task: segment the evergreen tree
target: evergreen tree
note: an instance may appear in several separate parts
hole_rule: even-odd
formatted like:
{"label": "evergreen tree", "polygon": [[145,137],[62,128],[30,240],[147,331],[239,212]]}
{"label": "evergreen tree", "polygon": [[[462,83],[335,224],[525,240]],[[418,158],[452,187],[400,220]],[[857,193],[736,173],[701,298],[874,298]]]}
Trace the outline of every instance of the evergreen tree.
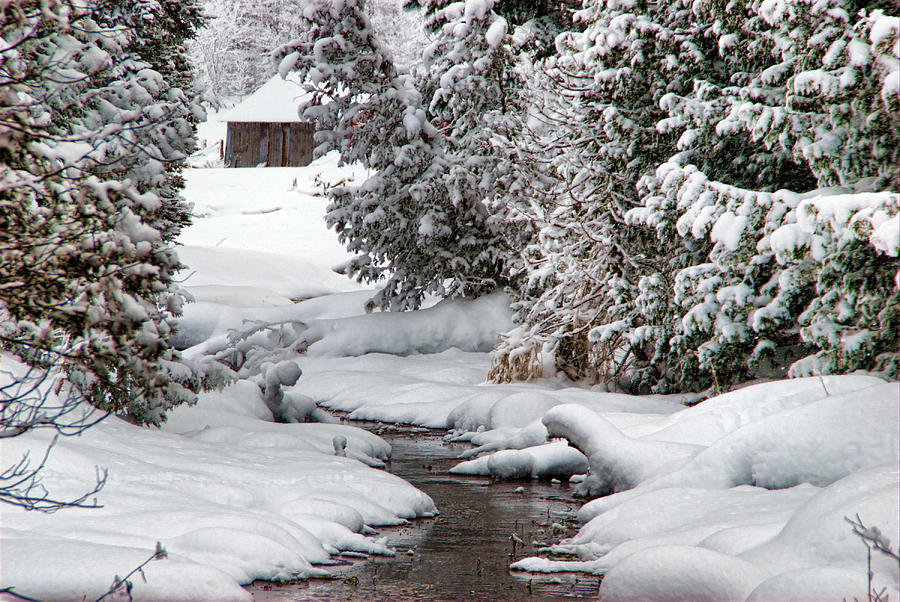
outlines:
{"label": "evergreen tree", "polygon": [[0,59],[0,161],[3,184],[0,201],[0,342],[32,365],[54,365],[61,361],[72,383],[97,406],[128,415],[137,422],[159,423],[170,406],[192,401],[204,375],[182,361],[172,346],[173,318],[183,302],[171,278],[180,265],[174,250],[163,241],[160,189],[165,190],[165,170],[159,159],[170,155],[166,143],[191,134],[190,120],[172,110],[163,76],[147,67],[138,68],[130,49],[131,33],[127,27],[105,28],[94,17],[93,6],[75,2],[44,3],[38,0],[18,0],[3,5],[0,31],[4,44]]}
{"label": "evergreen tree", "polygon": [[[675,302],[681,309],[681,331],[673,342],[675,355],[695,352],[700,368],[724,383],[758,375],[781,374],[784,366],[805,353],[817,352],[816,370],[829,372],[860,368],[897,370],[883,356],[897,341],[888,325],[896,321],[896,290],[892,290],[890,261],[873,247],[848,234],[850,220],[821,229],[806,227],[802,239],[818,231],[819,248],[789,254],[777,252],[805,204],[814,208],[818,203],[788,192],[768,193],[780,188],[801,192],[841,183],[844,192],[885,189],[896,166],[897,126],[887,116],[896,112],[896,94],[883,94],[897,61],[886,58],[891,38],[896,41],[896,24],[877,10],[870,13],[849,2],[784,5],[768,2],[755,3],[744,8],[712,2],[704,3],[718,24],[719,51],[732,73],[728,85],[704,83],[691,99],[670,105],[670,113],[683,123],[691,123],[690,115],[711,119],[717,138],[737,134],[765,147],[749,165],[739,157],[735,174],[698,161],[708,143],[700,142],[697,153],[678,155],[660,169],[656,191],[648,200],[639,221],[655,223],[668,219],[682,238],[713,243],[707,261],[676,273]],[[870,202],[886,215],[895,214],[890,195],[839,197],[849,208]],[[806,195],[812,197],[840,192],[820,190]],[[714,97],[725,110],[709,110]],[[695,130],[686,130],[689,136],[703,139]],[[842,350],[841,338],[854,341]],[[791,373],[810,372],[797,366]],[[844,275],[835,277],[837,264]]]}
{"label": "evergreen tree", "polygon": [[319,2],[305,10],[304,36],[281,49],[283,73],[296,69],[317,94],[304,113],[318,124],[319,153],[338,149],[344,162],[358,161],[377,172],[359,187],[334,189],[326,219],[357,257],[348,264],[348,273],[366,282],[386,281],[373,300],[373,305],[401,309],[417,307],[424,295],[476,295],[508,283],[508,259],[513,256],[516,234],[506,231],[503,209],[497,206],[498,181],[505,168],[491,142],[496,131],[511,127],[507,115],[521,105],[516,80],[510,69],[507,23],[490,11],[491,2],[450,5],[433,13],[437,41],[426,51],[426,63],[418,79],[398,68],[376,38],[360,2]]}
{"label": "evergreen tree", "polygon": [[[548,111],[560,135],[543,144],[546,154],[562,147],[556,162],[564,203],[528,204],[542,231],[529,256],[530,283],[519,302],[523,325],[499,348],[492,374],[497,380],[561,371],[576,379],[605,380],[637,390],[697,389],[772,373],[765,360],[777,371],[804,353],[817,352],[816,370],[889,367],[885,350],[896,344],[896,292],[891,283],[893,246],[874,247],[846,229],[885,227],[855,218],[799,227],[794,255],[779,254],[773,241],[784,243],[801,209],[816,212],[820,204],[797,194],[839,183],[846,192],[884,189],[897,166],[896,82],[896,18],[842,1],[784,3],[773,0],[743,4],[710,0],[668,3],[607,2],[589,6],[577,16],[588,28],[559,39],[562,55],[547,62],[547,92],[564,98]],[[845,202],[884,221],[895,215],[893,196],[886,193]],[[813,364],[805,360],[791,371],[799,374]]]}
{"label": "evergreen tree", "polygon": [[[122,142],[133,146],[131,161],[120,160],[115,164],[116,178],[129,178],[142,193],[151,190],[160,198],[162,205],[154,225],[169,242],[191,221],[190,208],[179,194],[185,184],[181,173],[188,155],[195,150],[195,123],[203,117],[203,111],[194,101],[193,79],[194,73],[187,54],[187,43],[204,23],[200,6],[193,0],[100,0],[92,12],[93,18],[104,28],[121,33],[127,40],[127,48],[118,59],[110,76],[113,80],[124,81],[148,74],[148,68],[161,76],[152,86],[144,87],[152,95],[156,109],[145,117],[145,123],[133,123],[130,127],[130,139]],[[106,100],[114,104],[122,102],[118,90],[112,89]]]}
{"label": "evergreen tree", "polygon": [[499,347],[491,377],[498,380],[564,373],[571,378],[633,383],[639,389],[660,379],[655,354],[671,335],[671,307],[656,298],[669,284],[668,276],[674,267],[689,264],[691,253],[672,237],[657,239],[652,231],[629,227],[625,216],[640,202],[639,183],[656,165],[674,152],[677,135],[657,125],[666,115],[659,103],[666,94],[688,92],[691,81],[688,66],[695,66],[703,56],[686,43],[699,31],[681,7],[660,3],[643,10],[630,1],[592,4],[576,15],[578,21],[588,24],[583,32],[571,31],[556,40],[561,54],[543,63],[539,145],[553,169],[556,187],[538,200],[523,198],[519,206],[539,226],[540,234],[528,250],[528,286],[522,290],[518,305],[521,327]]}

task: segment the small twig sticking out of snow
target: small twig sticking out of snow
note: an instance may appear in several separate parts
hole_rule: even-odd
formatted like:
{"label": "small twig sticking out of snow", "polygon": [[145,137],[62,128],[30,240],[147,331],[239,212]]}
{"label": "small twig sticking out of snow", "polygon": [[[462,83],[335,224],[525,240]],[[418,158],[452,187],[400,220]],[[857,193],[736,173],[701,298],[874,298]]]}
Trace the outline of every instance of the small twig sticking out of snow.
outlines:
{"label": "small twig sticking out of snow", "polygon": [[123,578],[116,575],[109,590],[94,602],[99,602],[123,589],[128,598],[129,602],[134,601],[131,593],[133,585],[129,579],[138,572],[146,584],[147,579],[142,569],[147,565],[154,560],[163,559],[167,557],[167,551],[162,547],[161,542],[157,542],[154,552],[150,557],[131,571]]}
{"label": "small twig sticking out of snow", "polygon": [[823,389],[825,392],[827,397],[831,395],[826,386],[825,383],[823,375],[820,373],[818,376]]}
{"label": "small twig sticking out of snow", "polygon": [[884,587],[881,591],[875,592],[873,585],[873,581],[874,573],[872,569],[872,550],[874,549],[894,560],[900,564],[900,555],[891,549],[890,541],[876,526],[870,527],[865,526],[857,513],[855,520],[845,516],[845,520],[852,525],[854,533],[862,539],[867,549],[867,567],[868,589],[867,593],[869,602],[880,602],[887,599],[883,597],[885,591]]}
{"label": "small twig sticking out of snow", "polygon": [[525,543],[523,539],[519,537],[516,533],[510,533],[510,541],[512,545],[512,550],[511,557],[515,558],[517,550],[517,545],[521,545],[523,550],[524,550]]}

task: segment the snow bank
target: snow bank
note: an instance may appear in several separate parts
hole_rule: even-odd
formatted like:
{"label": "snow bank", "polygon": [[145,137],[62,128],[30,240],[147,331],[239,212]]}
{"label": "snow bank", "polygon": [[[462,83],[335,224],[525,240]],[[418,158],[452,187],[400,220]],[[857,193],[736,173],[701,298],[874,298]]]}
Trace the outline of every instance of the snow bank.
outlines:
{"label": "snow bank", "polygon": [[[859,516],[867,526],[876,526],[890,538],[896,547],[896,536],[900,531],[897,512],[900,483],[897,464],[893,462],[877,466],[848,476],[824,488],[797,510],[777,536],[742,553],[742,557],[761,566],[773,574],[822,566],[846,567],[865,573],[866,546],[852,531],[845,518]],[[897,562],[875,552],[872,559],[873,570],[895,590],[900,586]]]}
{"label": "snow bank", "polygon": [[[496,429],[497,439],[517,438],[518,425],[540,418],[549,406],[575,402],[617,413],[630,406],[636,414],[657,417],[681,409],[675,398],[643,397],[593,392],[575,388],[553,389],[530,384],[492,385],[484,383],[490,363],[488,354],[449,349],[440,353],[400,356],[375,353],[354,357],[300,356],[297,360],[303,371],[303,376],[292,390],[311,398],[323,407],[348,412],[353,419],[404,423],[434,428],[453,428],[457,432]],[[494,449],[522,447],[515,443],[497,444]],[[542,440],[531,439],[529,445],[546,441],[545,435]],[[631,424],[641,420],[628,419]]]}
{"label": "snow bank", "polygon": [[380,312],[339,320],[322,320],[309,324],[304,336],[308,344],[309,355],[333,357],[362,355],[368,353],[387,353],[401,355],[416,353],[437,353],[453,348],[469,351],[489,351],[496,343],[499,333],[512,328],[512,321],[508,298],[505,294],[497,293],[473,300],[451,299],[445,300],[430,308],[413,312]]}
{"label": "snow bank", "polygon": [[[3,572],[2,587],[15,587],[15,592],[32,598],[68,602],[98,599],[108,590],[115,574],[123,576],[146,560],[153,553],[153,544],[144,540],[143,545],[135,546],[73,541],[64,537],[36,538],[31,531],[3,528]],[[247,602],[253,598],[228,575],[209,564],[196,563],[185,557],[170,552],[169,558],[152,562],[143,569],[146,581],[139,577],[134,580],[133,599],[138,600],[149,600],[161,602],[179,602],[185,600],[212,600],[226,602],[234,601]],[[48,570],[52,572],[52,577],[48,578]],[[3,600],[15,600],[11,596]]]}
{"label": "snow bank", "polygon": [[604,577],[599,594],[603,600],[659,600],[693,602],[710,602],[742,600],[768,575],[764,571],[752,564],[737,558],[702,548],[685,546],[658,546],[635,553],[616,566]]}
{"label": "snow bank", "polygon": [[383,354],[369,354],[359,357],[335,358],[301,356],[298,360],[304,374],[292,390],[312,398],[322,407],[349,412],[352,418],[379,421],[405,423],[434,428],[447,427],[447,416],[468,397],[479,392],[489,365],[487,354],[467,352],[451,349],[441,353],[401,357]]}
{"label": "snow bank", "polygon": [[[840,458],[869,465],[890,459],[891,437],[884,438],[875,446],[865,446],[871,455],[853,453],[842,456],[837,450],[842,446],[861,445],[870,429],[896,412],[896,388],[875,377],[859,375],[811,378],[760,384],[728,393],[670,415],[642,421],[639,429],[615,427],[606,415],[583,406],[568,405],[554,408],[543,419],[551,436],[566,437],[591,460],[591,476],[579,487],[584,494],[595,496],[629,489],[658,477],[660,486],[719,483],[723,486],[754,484],[770,487],[787,487],[808,478],[811,473],[830,482],[861,466],[839,465]],[[872,386],[880,387],[875,395],[859,402],[871,414],[857,421],[855,430],[837,429],[847,405],[859,399],[854,392]],[[818,464],[825,458],[834,464],[831,468]],[[798,423],[808,425],[805,430],[796,429]],[[828,396],[847,391],[845,395]]]}
{"label": "snow bank", "polygon": [[[711,550],[702,542],[694,546],[648,546],[627,556],[606,573],[599,594],[604,599],[666,599],[831,600],[867,599],[866,550],[862,541],[854,535],[844,517],[858,514],[869,524],[878,524],[888,533],[898,533],[897,514],[899,481],[896,465],[886,465],[850,476],[823,489],[798,508],[776,536],[740,554],[728,554]],[[873,557],[874,585],[876,589],[887,588],[886,593],[893,598],[897,596],[898,572],[897,562],[876,553]],[[666,582],[673,588],[667,592],[659,589]]]}
{"label": "snow bank", "polygon": [[458,474],[482,476],[489,476],[497,480],[514,479],[549,478],[569,479],[573,474],[583,474],[588,468],[587,459],[580,452],[561,441],[557,441],[540,445],[518,449],[506,449],[487,456],[463,462],[450,469],[450,474]]}
{"label": "snow bank", "polygon": [[[432,307],[414,312],[380,312],[360,315],[371,293],[359,292],[315,298],[287,307],[234,308],[210,303],[189,304],[179,322],[178,346],[184,349],[190,347],[185,353],[189,358],[233,349],[243,355],[253,348],[283,349],[289,355],[300,353],[312,357],[347,357],[378,353],[399,355],[440,353],[452,349],[487,352],[494,345],[500,332],[509,327],[511,320],[507,297],[500,293],[473,300],[445,300]],[[270,325],[288,328],[275,339],[257,336],[257,327]],[[231,329],[243,334],[234,340]]]}
{"label": "snow bank", "polygon": [[[242,380],[224,391],[202,395],[197,407],[175,409],[162,431],[136,427],[112,417],[76,437],[59,440],[43,473],[45,485],[57,495],[76,495],[92,480],[95,465],[109,468],[109,482],[97,497],[103,508],[66,510],[50,515],[4,507],[0,536],[3,548],[2,586],[33,597],[66,600],[95,599],[107,590],[115,574],[123,575],[152,555],[157,540],[169,551],[168,559],[152,561],[145,570],[148,582],[135,578],[133,594],[136,600],[245,600],[250,598],[238,585],[258,579],[280,580],[324,574],[332,555],[344,550],[374,554],[393,554],[383,543],[366,536],[372,526],[401,524],[412,518],[436,514],[432,499],[392,474],[370,468],[355,458],[387,458],[391,449],[381,438],[351,426],[324,424],[274,424],[256,385]],[[3,459],[17,458],[27,451],[38,452],[50,441],[50,433],[39,431],[2,441]],[[346,439],[346,457],[335,455],[334,439]]]}
{"label": "snow bank", "polygon": [[656,430],[647,437],[657,440],[690,443],[701,445],[710,445],[728,433],[740,427],[775,413],[822,399],[826,396],[859,390],[884,383],[882,379],[866,375],[843,375],[781,380],[753,385],[716,396],[688,409],[671,415],[655,424]]}
{"label": "snow bank", "polygon": [[[359,291],[325,295],[296,303],[246,306],[242,307],[229,302],[201,301],[185,304],[183,314],[178,320],[179,331],[176,340],[178,347],[184,349],[195,347],[188,355],[200,355],[219,351],[229,346],[227,334],[232,330],[240,331],[256,324],[274,324],[292,322],[303,323],[319,319],[334,319],[346,316],[354,316],[364,312],[365,304],[371,296],[371,291]],[[229,287],[218,294],[233,296],[240,301],[247,300],[252,293],[246,289]],[[255,297],[257,302],[263,298]]]}
{"label": "snow bank", "polygon": [[689,456],[697,451],[697,447],[689,444],[632,439],[595,412],[582,406],[567,404],[552,409],[542,418],[550,435],[565,437],[589,458],[591,465],[591,475],[578,488],[591,495],[600,495],[631,488],[670,467],[672,463]]}
{"label": "snow bank", "polygon": [[[581,516],[609,508],[634,495],[640,490],[675,486],[730,487],[747,484],[771,488],[790,487],[802,482],[825,485],[857,471],[888,462],[897,463],[900,443],[895,425],[899,422],[896,383],[883,383],[853,392],[829,396],[795,408],[790,408],[737,428],[708,447],[683,459],[678,466],[670,465],[661,470],[652,450],[663,442],[639,441],[650,446],[644,454],[626,454],[626,446],[607,446],[602,454],[588,454],[592,472],[613,480],[633,483],[636,489],[591,502],[582,509]],[[753,404],[754,387],[745,389],[745,403]]]}
{"label": "snow bank", "polygon": [[[581,571],[605,574],[600,594],[603,599],[691,600],[720,599],[864,599],[866,595],[866,549],[844,518],[859,515],[865,524],[878,526],[884,533],[896,534],[900,528],[896,511],[900,501],[897,385],[866,376],[853,375],[791,380],[750,386],[670,415],[645,420],[628,435],[604,417],[581,406],[561,405],[549,410],[542,420],[550,435],[564,435],[589,457],[590,471],[585,483],[621,492],[589,502],[578,515],[586,523],[577,535],[551,548],[555,552],[577,555],[581,560],[563,561],[534,557],[515,562],[511,568],[536,572]],[[900,576],[897,563],[882,556],[873,560],[877,586],[896,593]]]}
{"label": "snow bank", "polygon": [[[242,249],[219,248],[215,249],[193,246],[181,246],[177,249],[180,260],[189,267],[178,275],[183,279],[182,285],[199,301],[213,302],[238,308],[268,305],[273,303],[257,301],[258,289],[288,299],[308,298],[345,291],[359,291],[360,287],[345,277],[335,273],[327,267],[291,257]],[[239,296],[228,291],[240,292],[249,289],[250,294]],[[279,300],[278,305],[286,304]]]}
{"label": "snow bank", "polygon": [[619,505],[593,518],[573,537],[553,547],[554,551],[577,555],[586,561],[583,570],[600,573],[607,571],[635,552],[659,545],[698,545],[724,553],[736,555],[774,536],[800,505],[811,498],[820,489],[804,484],[790,489],[775,491],[749,486],[720,490],[691,487],[667,488],[643,492],[628,503]]}

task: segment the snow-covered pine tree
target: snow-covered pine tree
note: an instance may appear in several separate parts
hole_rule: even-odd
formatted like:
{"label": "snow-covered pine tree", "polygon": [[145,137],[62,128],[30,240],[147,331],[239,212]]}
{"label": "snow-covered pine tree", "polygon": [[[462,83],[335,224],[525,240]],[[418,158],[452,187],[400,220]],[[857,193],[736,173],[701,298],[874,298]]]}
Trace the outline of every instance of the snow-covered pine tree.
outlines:
{"label": "snow-covered pine tree", "polygon": [[187,43],[193,39],[206,22],[201,0],[97,0],[94,14],[97,21],[111,28],[126,28],[129,32],[128,50],[149,64],[151,68],[161,74],[170,87],[180,89],[190,96],[194,85],[194,69],[188,56]]}
{"label": "snow-covered pine tree", "polygon": [[[747,127],[758,127],[772,146],[777,145],[806,160],[822,187],[836,185],[849,194],[836,196],[825,194],[802,201],[784,220],[788,226],[773,236],[776,243],[791,242],[780,250],[779,261],[789,267],[801,259],[815,264],[815,295],[799,317],[801,338],[812,346],[815,353],[791,366],[792,375],[876,369],[895,377],[900,370],[896,351],[900,342],[900,283],[896,281],[900,203],[900,121],[900,23],[894,2],[829,1],[788,9],[762,2],[758,12],[778,36],[794,31],[794,43],[780,46],[781,59],[795,58],[786,82],[785,119],[767,128],[759,125],[767,107],[749,109],[743,116]],[[778,236],[787,230],[791,236]]]}
{"label": "snow-covered pine tree", "polygon": [[[885,354],[896,345],[896,291],[891,283],[893,271],[890,258],[866,243],[866,234],[849,235],[850,224],[866,224],[868,219],[850,218],[869,202],[875,225],[895,214],[893,196],[837,197],[848,209],[841,219],[805,220],[803,229],[796,225],[799,213],[839,201],[804,201],[797,195],[819,186],[845,185],[843,192],[885,189],[897,161],[897,124],[887,117],[896,113],[896,94],[886,93],[898,61],[890,56],[892,21],[877,10],[870,13],[847,2],[725,4],[713,1],[691,4],[711,16],[726,79],[701,79],[688,97],[667,96],[662,101],[670,116],[663,123],[681,128],[680,152],[647,180],[652,190],[642,208],[630,212],[631,222],[658,227],[668,224],[688,245],[712,244],[707,257],[674,274],[674,302],[680,309],[678,331],[668,353],[673,359],[696,356],[700,372],[724,384],[756,375],[781,374],[795,358],[815,350],[818,360],[799,363],[792,373],[876,368],[896,372]],[[709,161],[709,151],[730,141],[746,142],[744,149],[734,148],[734,167]],[[841,190],[809,192],[810,197]]]}
{"label": "snow-covered pine tree", "polygon": [[129,29],[105,29],[93,17],[90,4],[64,1],[17,0],[2,4],[0,67],[0,170],[0,339],[4,348],[15,352],[31,364],[49,365],[61,362],[69,377],[96,406],[125,414],[140,423],[159,423],[170,406],[192,401],[201,382],[201,374],[182,362],[171,344],[173,314],[179,311],[182,300],[171,280],[180,263],[156,227],[161,203],[154,187],[164,185],[164,180],[145,180],[148,189],[140,192],[132,182],[115,176],[139,168],[132,156],[139,148],[133,128],[165,130],[172,117],[156,98],[168,87],[157,72],[147,69],[120,68],[119,62],[135,60],[129,49]]}
{"label": "snow-covered pine tree", "polygon": [[[612,380],[636,390],[700,389],[719,379],[722,386],[758,373],[764,356],[782,364],[806,349],[822,348],[819,359],[833,370],[884,366],[883,350],[890,347],[896,301],[890,281],[890,245],[880,251],[861,242],[868,234],[845,235],[850,221],[868,232],[894,215],[892,196],[879,196],[864,218],[823,219],[817,240],[829,242],[842,270],[860,275],[843,279],[810,247],[794,261],[787,261],[770,247],[770,235],[793,221],[802,196],[776,189],[804,192],[834,183],[880,189],[897,165],[896,104],[895,18],[850,2],[830,1],[788,3],[772,0],[743,4],[714,0],[670,3],[606,2],[589,6],[577,16],[588,28],[559,39],[562,55],[547,62],[548,90],[566,99],[547,111],[572,143],[544,146],[567,149],[556,160],[565,203],[531,204],[532,219],[543,227],[538,242],[529,248],[531,296],[520,299],[522,324],[498,349],[492,374],[497,379],[563,372],[576,379]],[[847,352],[835,351],[841,337],[851,341]],[[851,238],[859,253],[837,249]],[[839,308],[860,305],[854,312],[841,314]],[[806,325],[798,337],[797,317]],[[852,294],[849,283],[866,294]],[[806,226],[807,240],[815,228]]]}
{"label": "snow-covered pine tree", "polygon": [[[794,318],[801,291],[795,291],[792,310],[781,314],[782,319],[768,322],[763,344],[747,323],[748,314],[771,294],[775,267],[774,255],[757,254],[752,235],[738,248],[735,238],[719,243],[728,227],[724,221],[714,236],[710,234],[712,206],[724,201],[731,186],[743,186],[763,192],[786,188],[802,191],[815,187],[815,181],[805,163],[795,163],[790,152],[771,148],[742,128],[720,126],[749,78],[777,65],[769,44],[749,32],[760,18],[748,6],[714,1],[681,3],[695,25],[690,36],[680,39],[681,46],[690,49],[688,66],[693,82],[685,91],[667,93],[659,101],[667,116],[656,125],[658,130],[677,134],[676,153],[656,172],[640,182],[647,195],[640,206],[627,214],[629,225],[652,228],[661,240],[678,241],[692,251],[692,261],[665,274],[669,285],[660,302],[671,309],[671,338],[656,345],[658,362],[672,387],[698,389],[713,383],[722,386],[749,377],[748,356],[761,361],[763,353],[797,343]],[[731,226],[757,232],[762,226],[765,204],[761,202],[756,219],[732,221]],[[745,199],[740,197],[718,213],[738,211]],[[758,92],[775,99],[782,93],[776,85]],[[713,190],[704,185],[711,179],[728,183]],[[691,166],[682,171],[672,166]],[[695,213],[685,215],[687,206]]]}
{"label": "snow-covered pine tree", "polygon": [[626,226],[625,214],[639,203],[638,181],[675,150],[676,136],[655,126],[665,115],[658,102],[667,93],[689,91],[692,76],[685,65],[696,65],[696,50],[679,44],[698,30],[681,6],[666,3],[604,2],[589,5],[575,16],[585,31],[570,31],[556,40],[561,54],[546,61],[535,127],[545,159],[550,164],[557,182],[555,189],[538,199],[523,197],[517,208],[539,226],[540,234],[526,252],[529,280],[518,302],[520,326],[498,347],[491,375],[496,381],[562,373],[574,379],[614,381],[640,389],[659,381],[655,355],[671,334],[671,306],[659,301],[673,267],[690,263],[691,253],[675,240],[658,240],[653,232]]}
{"label": "snow-covered pine tree", "polygon": [[[185,184],[181,174],[187,157],[195,148],[195,123],[203,117],[203,110],[194,102],[193,69],[187,55],[187,43],[204,23],[201,7],[195,0],[99,0],[93,11],[93,18],[104,28],[123,32],[127,37],[127,52],[117,60],[110,77],[121,82],[148,74],[148,67],[162,77],[143,88],[153,96],[154,110],[145,112],[144,123],[134,123],[128,128],[130,137],[121,141],[134,149],[129,160],[119,160],[114,167],[116,179],[129,179],[142,193],[151,190],[160,198],[161,206],[153,225],[163,233],[165,240],[172,241],[191,220],[190,208],[179,194]],[[112,104],[129,103],[117,87],[110,87],[105,99]]]}
{"label": "snow-covered pine tree", "polygon": [[507,67],[505,22],[490,11],[491,2],[475,1],[448,6],[439,16],[444,22],[429,55],[430,64],[419,81],[397,67],[374,35],[360,1],[313,2],[303,12],[306,23],[302,37],[280,50],[282,74],[295,69],[309,83],[316,96],[305,108],[305,115],[317,123],[318,153],[338,149],[344,162],[358,162],[377,172],[359,187],[334,189],[326,219],[357,257],[348,264],[348,273],[368,282],[386,281],[371,303],[398,310],[416,307],[425,295],[474,295],[506,284],[514,244],[491,200],[498,187],[489,130],[482,119],[499,126],[503,109],[517,106],[516,89]]}
{"label": "snow-covered pine tree", "polygon": [[[428,100],[427,114],[430,121],[439,126],[449,169],[441,178],[451,195],[451,202],[458,207],[470,206],[483,214],[482,219],[500,238],[485,242],[492,247],[484,250],[497,255],[499,283],[512,284],[519,265],[519,251],[531,235],[532,226],[511,212],[512,199],[529,194],[529,187],[537,187],[541,178],[534,160],[521,150],[520,138],[527,134],[525,122],[529,106],[526,72],[530,65],[528,44],[533,37],[493,10],[497,5],[491,0],[473,0],[466,3],[425,3],[426,28],[434,33],[434,42],[425,49],[422,68],[417,77],[418,86]],[[476,294],[491,287],[487,286],[462,292]]]}

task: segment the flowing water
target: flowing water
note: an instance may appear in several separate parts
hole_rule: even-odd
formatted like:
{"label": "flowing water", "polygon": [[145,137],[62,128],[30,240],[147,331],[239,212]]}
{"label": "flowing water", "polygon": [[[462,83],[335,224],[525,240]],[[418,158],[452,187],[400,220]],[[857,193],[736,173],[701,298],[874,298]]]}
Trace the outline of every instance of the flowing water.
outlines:
{"label": "flowing water", "polygon": [[389,469],[431,496],[441,513],[436,518],[415,520],[407,526],[379,529],[380,536],[388,538],[389,544],[397,553],[395,558],[371,556],[367,561],[344,558],[346,565],[327,568],[335,575],[335,579],[317,579],[284,585],[256,582],[247,587],[257,601],[320,600],[539,600],[597,596],[599,577],[581,574],[536,575],[510,572],[511,561],[535,554],[540,546],[575,533],[574,514],[580,504],[572,498],[568,485],[540,481],[492,483],[486,478],[453,476],[447,472],[468,444],[445,443],[439,434],[397,430],[380,434],[394,447]]}

